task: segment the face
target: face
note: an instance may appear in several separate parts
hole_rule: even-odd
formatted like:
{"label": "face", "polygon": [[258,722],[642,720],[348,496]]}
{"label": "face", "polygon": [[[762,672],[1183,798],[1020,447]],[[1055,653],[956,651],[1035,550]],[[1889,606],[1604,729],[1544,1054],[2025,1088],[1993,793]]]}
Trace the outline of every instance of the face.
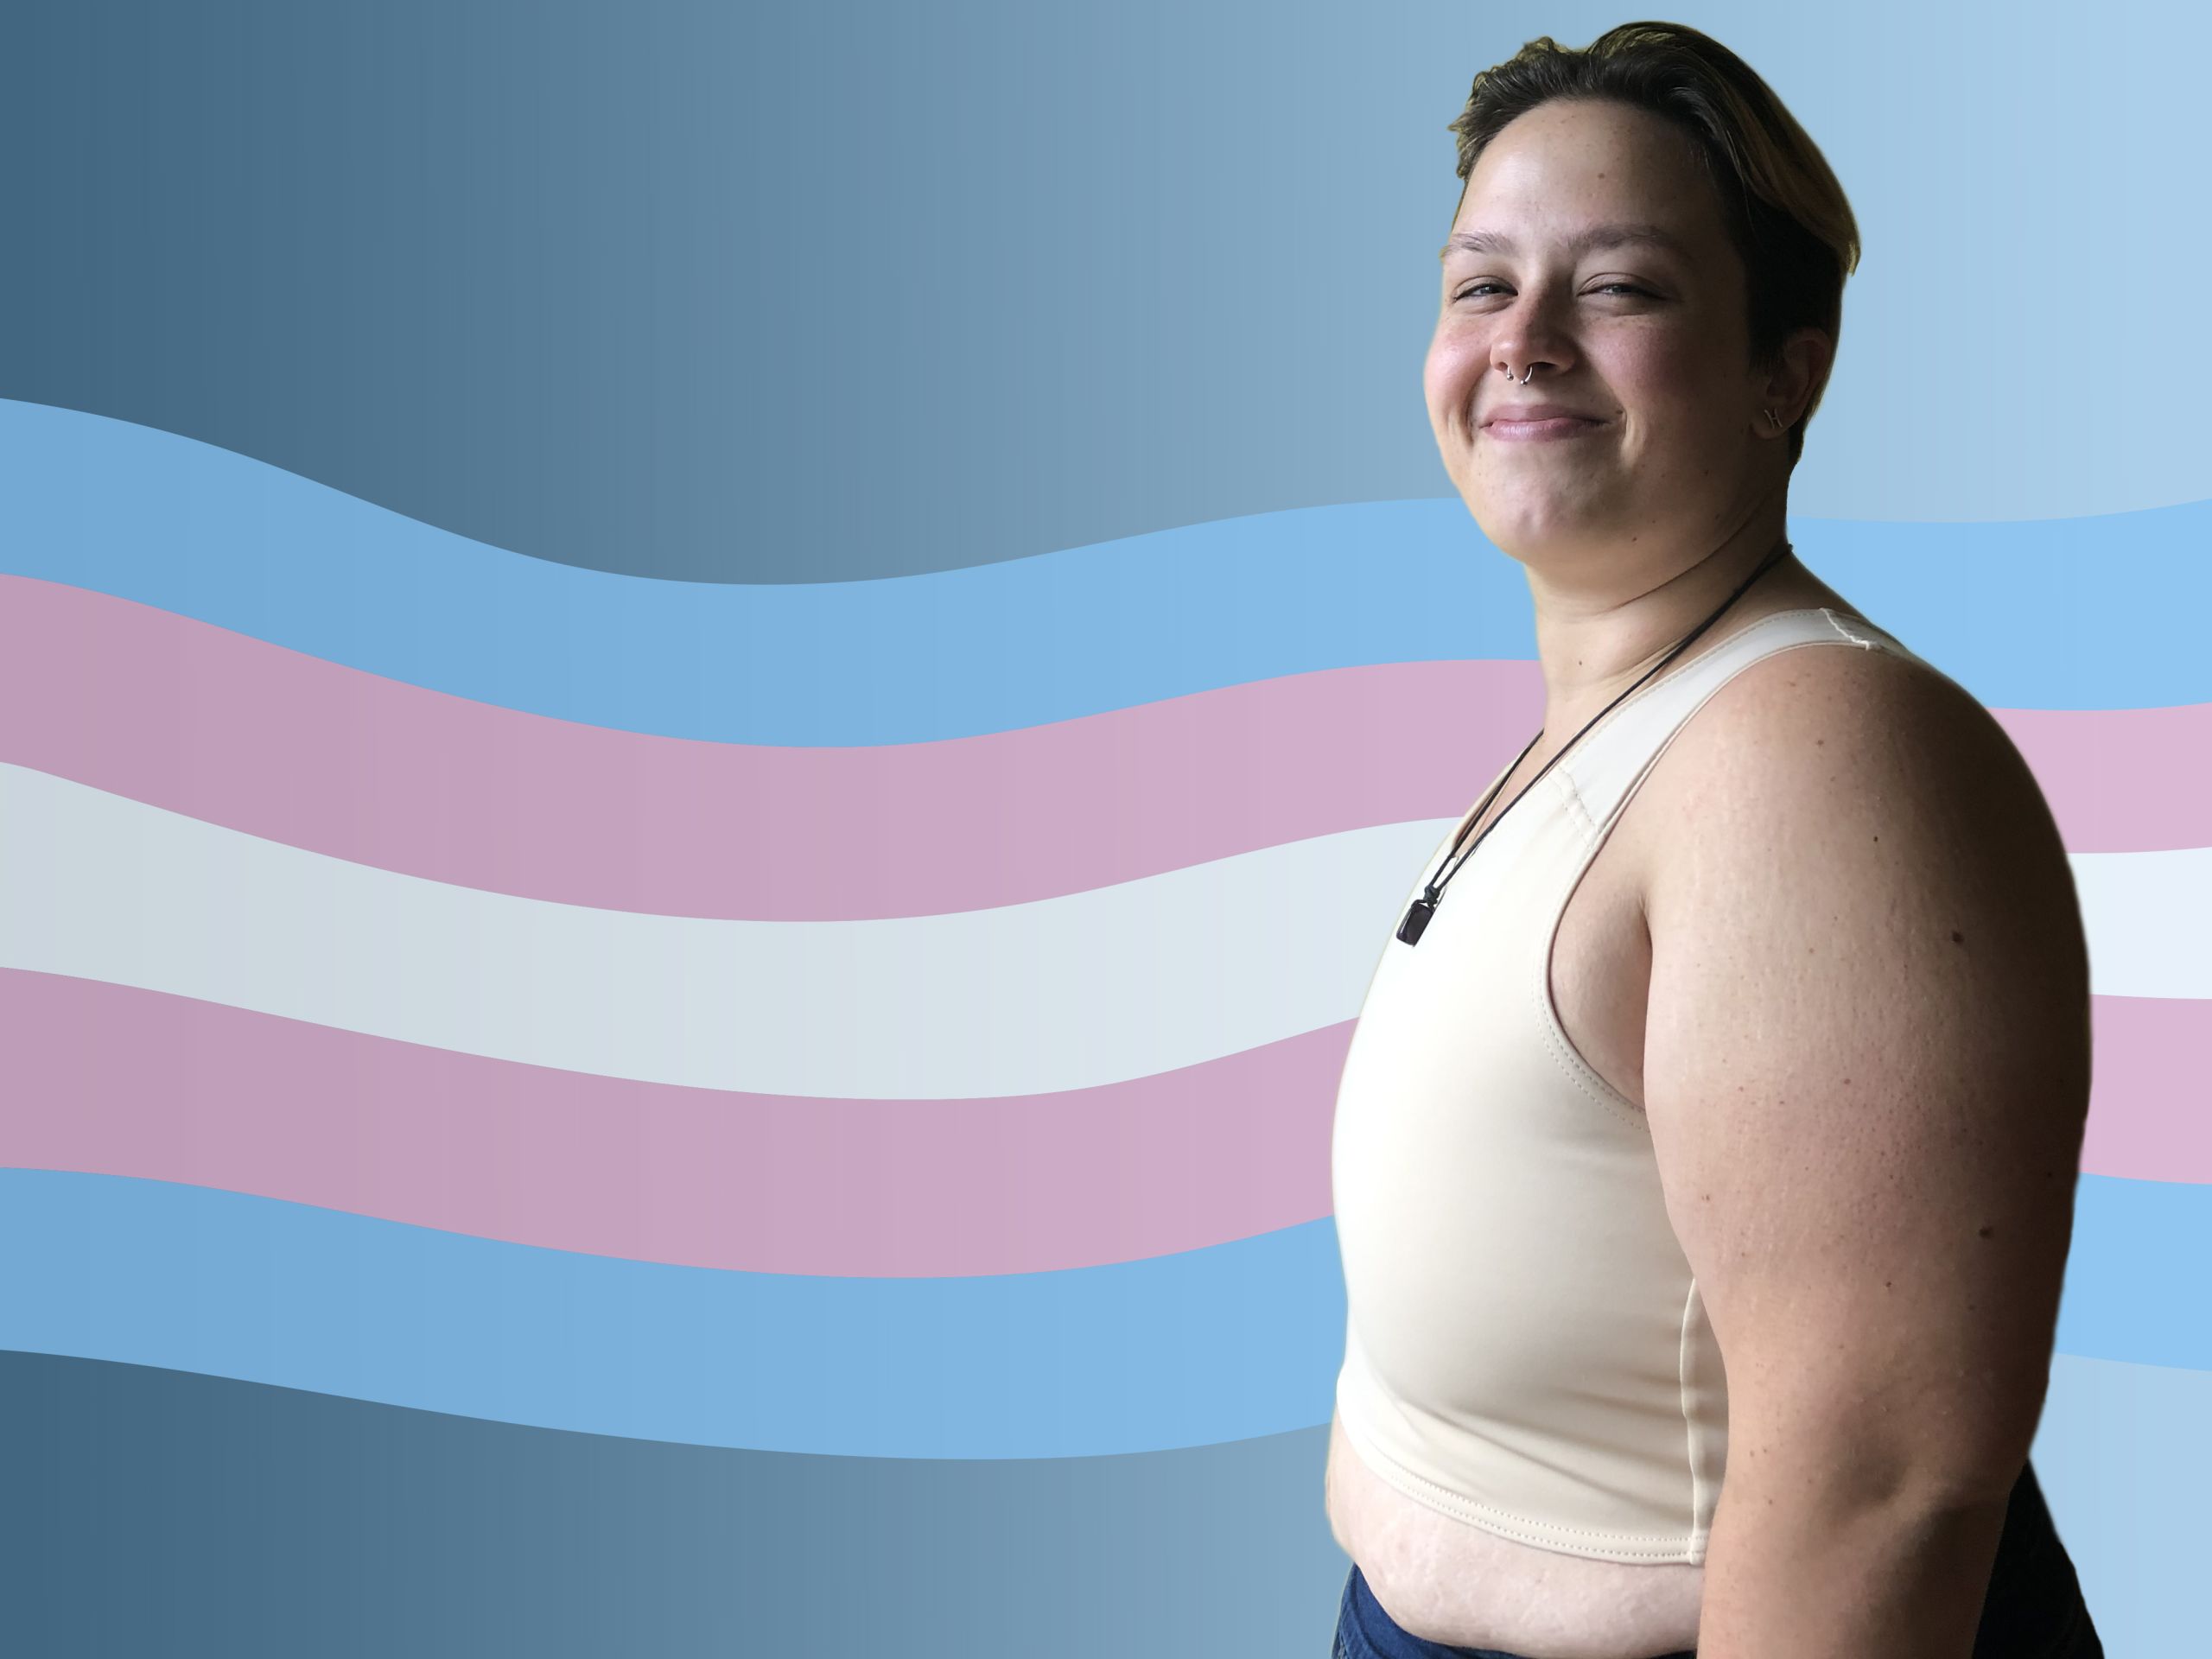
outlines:
{"label": "face", "polygon": [[[1445,467],[1488,539],[1529,564],[1564,567],[1624,556],[1678,569],[1711,551],[1765,494],[1787,482],[1786,436],[1764,420],[1764,408],[1794,421],[1803,399],[1782,403],[1769,377],[1749,367],[1745,275],[1688,138],[1661,118],[1618,103],[1554,100],[1514,120],[1494,138],[1471,173],[1443,257],[1441,310],[1425,365],[1425,398]],[[1555,404],[1596,419],[1561,439],[1515,436],[1481,424],[1510,404]],[[1580,232],[1620,222],[1658,226],[1679,248],[1635,242],[1575,247]],[[1477,248],[1459,244],[1461,235],[1503,239]]]}

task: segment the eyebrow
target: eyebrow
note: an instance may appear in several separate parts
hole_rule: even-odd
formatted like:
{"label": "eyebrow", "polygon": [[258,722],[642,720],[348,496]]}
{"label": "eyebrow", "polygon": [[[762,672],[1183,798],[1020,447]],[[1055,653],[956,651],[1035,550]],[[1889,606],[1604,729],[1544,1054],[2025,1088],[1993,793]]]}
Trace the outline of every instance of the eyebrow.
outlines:
{"label": "eyebrow", "polygon": [[[1594,250],[1625,245],[1649,246],[1688,259],[1688,249],[1676,238],[1657,225],[1639,222],[1605,224],[1589,227],[1567,242],[1567,253],[1576,257]],[[1500,232],[1487,231],[1454,232],[1440,251],[1440,261],[1447,257],[1455,249],[1510,257],[1519,251],[1513,239]]]}

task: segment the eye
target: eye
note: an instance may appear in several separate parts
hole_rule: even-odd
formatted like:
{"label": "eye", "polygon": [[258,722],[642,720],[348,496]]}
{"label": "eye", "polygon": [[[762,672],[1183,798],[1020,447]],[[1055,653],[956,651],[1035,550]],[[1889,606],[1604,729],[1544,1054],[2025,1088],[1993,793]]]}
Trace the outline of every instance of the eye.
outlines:
{"label": "eye", "polygon": [[[1604,293],[1616,289],[1648,297],[1654,297],[1649,291],[1632,284],[1618,283],[1602,285],[1592,292]],[[1455,299],[1466,299],[1486,289],[1499,288],[1503,285],[1491,283],[1482,283],[1471,285],[1455,296]]]}

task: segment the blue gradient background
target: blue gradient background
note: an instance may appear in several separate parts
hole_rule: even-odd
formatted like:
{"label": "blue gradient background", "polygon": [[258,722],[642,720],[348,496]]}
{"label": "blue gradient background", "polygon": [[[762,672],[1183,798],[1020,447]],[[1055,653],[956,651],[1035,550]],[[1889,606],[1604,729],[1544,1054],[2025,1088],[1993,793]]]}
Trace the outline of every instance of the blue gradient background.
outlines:
{"label": "blue gradient background", "polygon": [[[1636,12],[1577,5],[947,4],[190,3],[96,0],[0,10],[0,395],[178,433],[492,546],[596,572],[729,584],[824,583],[982,566],[1246,514],[1449,497],[1420,400],[1440,245],[1459,188],[1448,132],[1474,73],[1539,33],[1575,46]],[[1058,1459],[858,1459],[721,1449],[516,1427],[111,1362],[10,1351],[0,1371],[0,1649],[41,1654],[1319,1654],[1346,1567],[1321,1512],[1322,1427],[1169,1452]],[[2201,299],[2204,140],[2193,9],[1877,4],[1828,9],[1706,4],[1666,14],[1716,34],[1770,80],[1845,181],[1867,249],[1847,291],[1840,362],[1795,481],[1792,518],[1897,521],[1902,550],[1936,525],[2136,514],[2209,498]],[[2035,1461],[2114,1659],[2191,1649],[2212,1435],[2212,1372],[2062,1354]],[[2101,609],[2084,627],[2146,628],[2142,654],[2058,695],[2078,708],[2202,699],[2158,673],[2202,653],[2196,610],[2120,617],[2146,518],[2037,553],[2032,583],[2093,583]],[[804,744],[818,705],[786,677],[787,709],[735,700],[757,728],[700,735]],[[963,727],[925,699],[893,704],[875,741],[914,741]],[[2201,1303],[2133,1357],[2206,1366]],[[1070,690],[1068,715],[1116,702],[1104,681]],[[1461,626],[1433,655],[1503,652]],[[2017,591],[1990,595],[1992,629],[2015,628]],[[1234,664],[1229,682],[1297,668]]]}

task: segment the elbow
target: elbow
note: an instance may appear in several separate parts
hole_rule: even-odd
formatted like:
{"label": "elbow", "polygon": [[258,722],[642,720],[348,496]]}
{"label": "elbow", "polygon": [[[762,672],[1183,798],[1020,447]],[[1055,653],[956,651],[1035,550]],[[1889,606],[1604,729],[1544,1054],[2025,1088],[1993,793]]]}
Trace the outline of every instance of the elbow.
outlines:
{"label": "elbow", "polygon": [[2040,1410],[1994,1412],[1986,1400],[1972,1411],[1963,1406],[1911,1414],[1893,1406],[1871,1416],[1804,1411],[1743,1421],[1732,1409],[1731,1448],[1725,1481],[1735,1484],[1739,1474],[1776,1492],[1786,1488],[1851,1509],[1905,1506],[1932,1510],[2005,1505],[2026,1465]]}

